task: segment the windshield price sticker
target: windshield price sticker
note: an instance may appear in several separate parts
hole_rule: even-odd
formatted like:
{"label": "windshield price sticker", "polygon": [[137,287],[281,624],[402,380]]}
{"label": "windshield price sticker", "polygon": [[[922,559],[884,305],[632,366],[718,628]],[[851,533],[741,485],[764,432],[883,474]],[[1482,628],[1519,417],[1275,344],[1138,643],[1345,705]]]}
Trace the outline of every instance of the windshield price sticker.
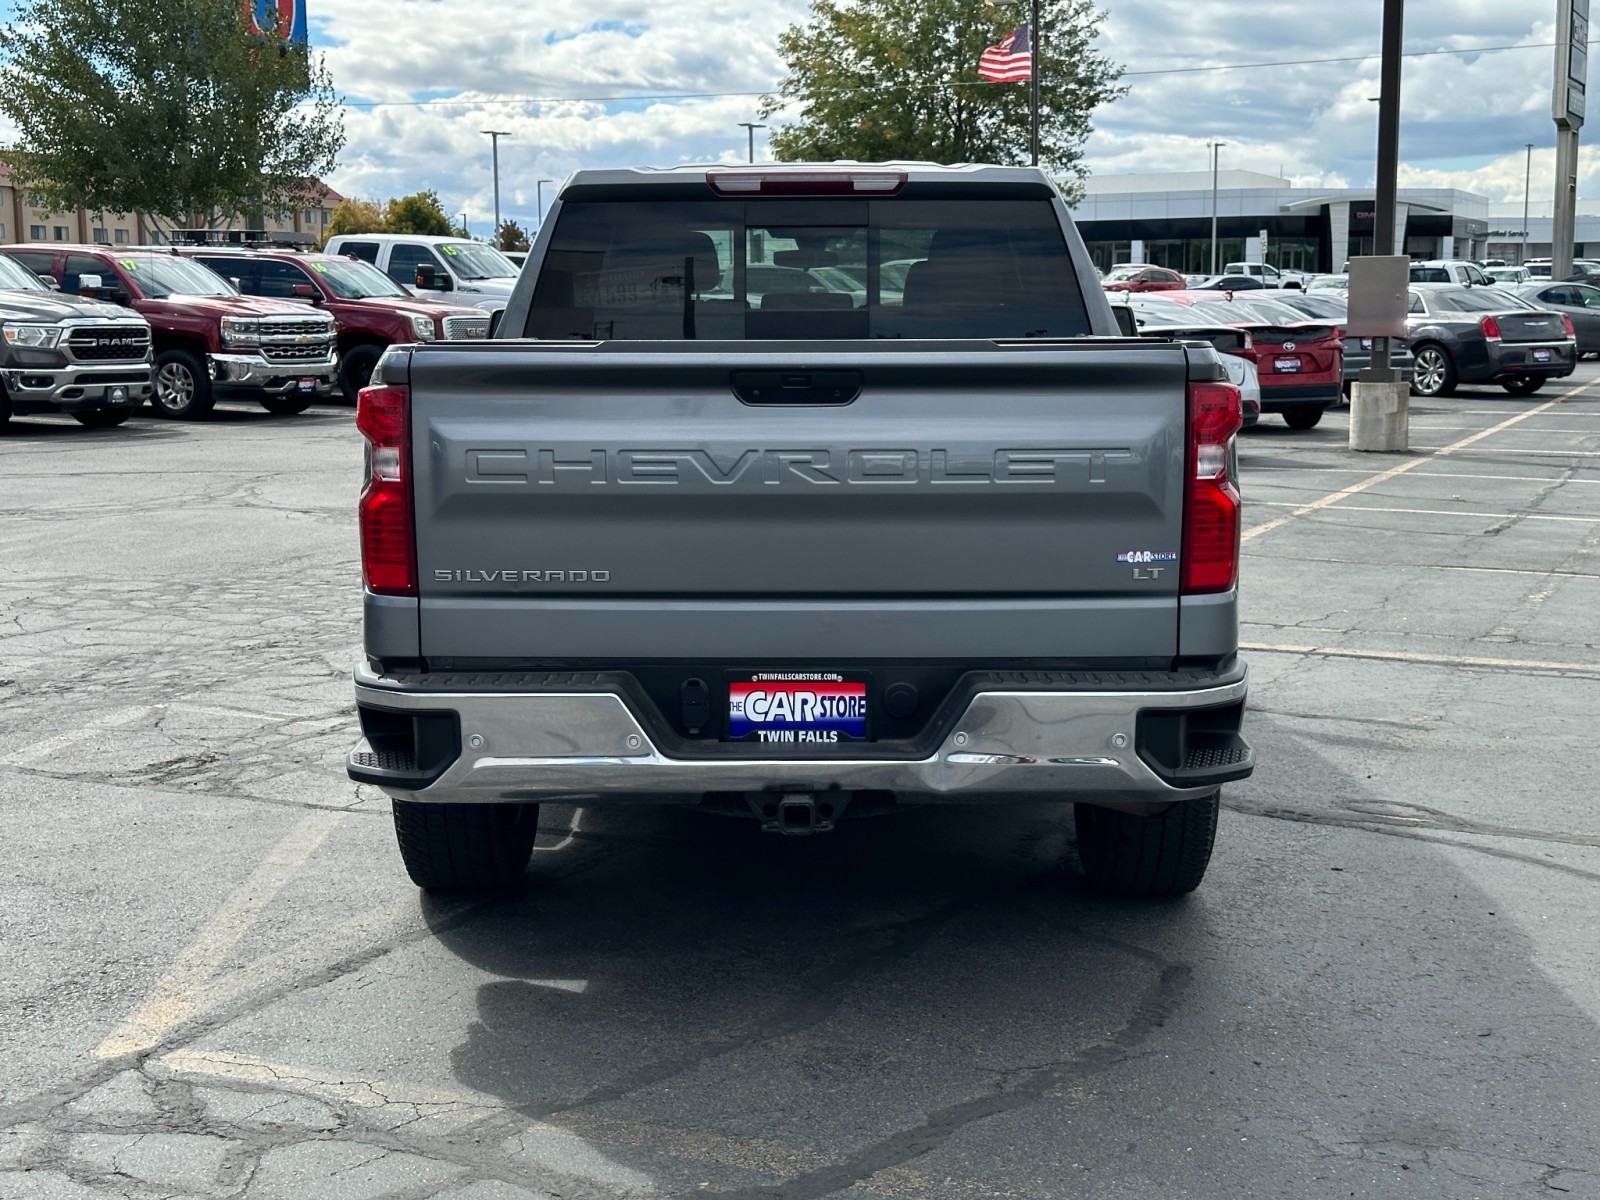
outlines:
{"label": "windshield price sticker", "polygon": [[757,672],[729,683],[729,739],[774,744],[833,744],[867,739],[867,685],[865,677],[825,672]]}
{"label": "windshield price sticker", "polygon": [[322,274],[326,274],[328,270],[327,264],[319,263],[313,263],[311,268],[315,271]]}
{"label": "windshield price sticker", "polygon": [[458,253],[457,247],[446,245],[441,248],[446,256],[456,256]]}

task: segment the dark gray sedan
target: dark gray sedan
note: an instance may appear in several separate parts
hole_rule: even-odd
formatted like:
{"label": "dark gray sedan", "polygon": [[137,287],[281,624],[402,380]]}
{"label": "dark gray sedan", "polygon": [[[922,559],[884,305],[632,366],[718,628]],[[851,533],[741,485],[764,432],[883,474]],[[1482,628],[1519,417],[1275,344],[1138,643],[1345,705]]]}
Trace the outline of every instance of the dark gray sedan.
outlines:
{"label": "dark gray sedan", "polygon": [[1571,323],[1563,313],[1526,308],[1526,301],[1493,287],[1467,288],[1451,284],[1411,284],[1407,322],[1414,361],[1412,392],[1424,396],[1450,395],[1460,383],[1494,382],[1517,396],[1537,392],[1549,378],[1567,377],[1576,369],[1577,349]]}
{"label": "dark gray sedan", "polygon": [[1576,331],[1577,347],[1580,354],[1600,352],[1600,289],[1590,284],[1574,282],[1555,283],[1545,280],[1516,289],[1516,294],[1542,309],[1562,313],[1569,317]]}

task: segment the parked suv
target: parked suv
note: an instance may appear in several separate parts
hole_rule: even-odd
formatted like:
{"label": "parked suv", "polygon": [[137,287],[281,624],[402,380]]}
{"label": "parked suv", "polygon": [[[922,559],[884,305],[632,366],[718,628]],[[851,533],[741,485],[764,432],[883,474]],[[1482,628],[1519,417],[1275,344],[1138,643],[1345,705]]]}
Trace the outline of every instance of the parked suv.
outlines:
{"label": "parked suv", "polygon": [[86,426],[105,427],[122,424],[149,395],[151,388],[151,337],[149,324],[136,313],[108,303],[53,293],[22,265],[0,254],[0,427],[14,414],[67,413]]}
{"label": "parked suv", "polygon": [[101,297],[137,310],[151,325],[155,356],[152,404],[160,416],[193,420],[207,415],[218,399],[253,400],[275,414],[301,413],[316,399],[333,395],[337,389],[333,318],[293,303],[241,296],[228,282],[204,266],[164,249],[133,249],[91,245],[26,245],[2,248],[31,271],[54,279],[65,293],[77,294],[85,275],[101,278]]}
{"label": "parked suv", "polygon": [[190,247],[179,251],[217,272],[245,294],[309,304],[333,316],[337,328],[338,380],[345,397],[353,404],[360,389],[365,387],[382,352],[391,344],[440,340],[482,339],[488,335],[489,317],[483,310],[412,296],[371,264],[354,258],[276,250],[243,250],[214,247]]}
{"label": "parked suv", "polygon": [[520,269],[495,248],[484,243],[457,238],[401,234],[335,235],[324,248],[328,254],[353,256],[372,263],[412,294],[449,293],[486,312],[504,308]]}

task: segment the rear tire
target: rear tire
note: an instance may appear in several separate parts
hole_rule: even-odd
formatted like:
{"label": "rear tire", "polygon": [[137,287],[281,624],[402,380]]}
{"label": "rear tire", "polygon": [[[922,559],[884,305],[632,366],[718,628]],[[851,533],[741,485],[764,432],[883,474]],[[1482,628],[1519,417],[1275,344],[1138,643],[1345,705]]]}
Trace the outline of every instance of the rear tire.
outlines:
{"label": "rear tire", "polygon": [[209,415],[215,404],[211,382],[204,362],[195,353],[185,350],[167,350],[155,358],[151,404],[157,414],[170,419],[201,419]]}
{"label": "rear tire", "polygon": [[505,889],[515,883],[528,865],[536,833],[539,809],[538,804],[436,804],[392,800],[398,846],[410,878],[418,887],[431,891],[485,891]]}
{"label": "rear tire", "polygon": [[346,399],[352,404],[357,403],[359,390],[367,386],[382,352],[378,347],[367,345],[355,346],[341,357],[339,369],[339,382]]}
{"label": "rear tire", "polygon": [[1075,804],[1078,857],[1085,873],[1096,888],[1119,896],[1174,897],[1193,891],[1204,877],[1213,847],[1220,806],[1220,791],[1205,798],[1178,802],[1160,816],[1142,816],[1082,803]]}
{"label": "rear tire", "polygon": [[137,407],[130,406],[126,407],[107,408],[74,413],[74,417],[80,424],[90,428],[108,428],[124,424],[135,412]]}
{"label": "rear tire", "polygon": [[1319,424],[1322,419],[1324,410],[1320,407],[1308,406],[1303,406],[1286,410],[1283,415],[1285,421],[1289,428],[1296,430],[1309,430]]}
{"label": "rear tire", "polygon": [[1546,377],[1539,376],[1535,377],[1528,377],[1505,381],[1502,385],[1507,392],[1513,395],[1530,395],[1542,389],[1547,381]]}
{"label": "rear tire", "polygon": [[267,412],[277,415],[297,415],[306,411],[313,404],[313,399],[294,396],[266,396],[261,398],[260,402]]}

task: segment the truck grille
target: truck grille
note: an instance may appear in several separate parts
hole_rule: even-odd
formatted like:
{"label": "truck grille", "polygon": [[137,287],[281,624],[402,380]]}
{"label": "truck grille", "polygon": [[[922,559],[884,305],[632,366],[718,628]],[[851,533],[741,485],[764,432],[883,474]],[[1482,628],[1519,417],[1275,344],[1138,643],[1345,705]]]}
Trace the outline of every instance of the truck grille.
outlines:
{"label": "truck grille", "polygon": [[284,345],[264,343],[262,347],[263,357],[270,362],[289,363],[326,360],[329,350],[326,342],[299,345]]}
{"label": "truck grille", "polygon": [[150,346],[150,333],[148,327],[131,326],[127,327],[76,328],[66,341],[66,348],[73,359],[80,361],[141,361],[147,356]]}
{"label": "truck grille", "polygon": [[487,338],[490,319],[486,316],[448,316],[443,320],[444,336],[445,340],[462,340]]}
{"label": "truck grille", "polygon": [[265,322],[261,328],[261,353],[267,361],[277,363],[298,363],[312,361],[325,361],[331,352],[334,330],[332,323],[320,320],[284,319]]}
{"label": "truck grille", "polygon": [[288,319],[284,320],[271,320],[263,324],[262,332],[265,337],[275,338],[308,336],[313,337],[329,337],[332,333],[332,326],[325,321]]}

